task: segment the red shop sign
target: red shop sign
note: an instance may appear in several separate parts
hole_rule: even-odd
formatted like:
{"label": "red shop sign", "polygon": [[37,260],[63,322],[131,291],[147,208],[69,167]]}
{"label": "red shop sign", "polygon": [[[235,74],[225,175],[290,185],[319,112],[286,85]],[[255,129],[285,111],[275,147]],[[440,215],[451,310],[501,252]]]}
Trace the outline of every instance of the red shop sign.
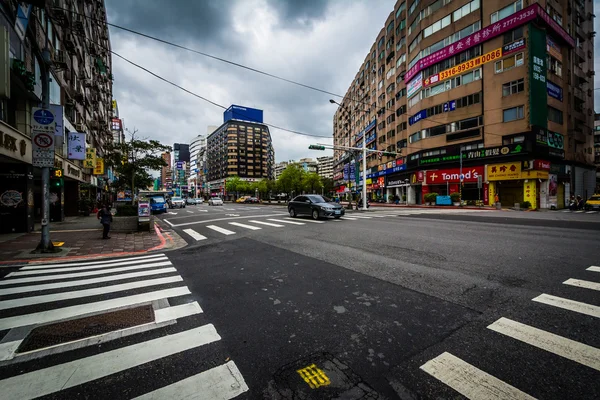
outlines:
{"label": "red shop sign", "polygon": [[[460,169],[458,168],[432,171],[426,171],[426,180],[427,184],[435,184],[456,183],[460,182]],[[475,167],[463,167],[462,172],[464,176],[463,182],[477,182],[479,176],[484,176],[484,166],[477,166]]]}
{"label": "red shop sign", "polygon": [[534,160],[533,167],[534,170],[550,170],[550,163],[549,161],[539,160]]}

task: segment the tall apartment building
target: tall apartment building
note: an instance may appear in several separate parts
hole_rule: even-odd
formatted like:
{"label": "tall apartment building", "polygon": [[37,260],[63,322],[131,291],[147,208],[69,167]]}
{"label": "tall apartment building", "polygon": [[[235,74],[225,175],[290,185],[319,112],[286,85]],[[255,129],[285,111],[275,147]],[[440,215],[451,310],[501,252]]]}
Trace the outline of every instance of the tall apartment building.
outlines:
{"label": "tall apartment building", "polygon": [[[406,193],[409,203],[422,203],[425,193],[447,194],[459,191],[463,200],[492,204],[497,193],[502,204],[508,206],[529,201],[534,208],[561,208],[571,194],[589,196],[595,185],[593,161],[593,25],[592,0],[485,0],[440,0],[434,1],[398,0],[364,60],[334,117],[334,144],[361,146],[364,138],[369,149],[399,153],[393,158],[374,152],[367,156],[367,190],[372,197]],[[352,163],[344,152],[334,151],[334,176],[338,190],[355,189],[353,179],[348,180]]]}
{"label": "tall apartment building", "polygon": [[[80,135],[75,136],[80,144],[79,150],[93,147],[97,158],[102,158],[113,139],[111,129],[112,107],[112,82],[110,45],[104,1],[56,0],[52,2],[22,2],[11,0],[0,0],[0,72],[0,125],[1,129],[0,166],[3,172],[0,177],[0,232],[25,232],[33,229],[34,222],[40,218],[42,196],[41,169],[33,167],[31,129],[33,109],[42,103],[42,79],[44,71],[49,71],[50,78],[49,87],[50,109],[54,114],[57,124],[54,166],[57,172],[53,173],[50,194],[50,221],[60,221],[66,216],[78,215],[80,198],[99,200],[107,199],[110,171],[94,169],[85,162],[85,150],[76,157],[68,154],[67,148],[72,132],[86,133],[85,139]],[[45,63],[42,52],[47,46],[50,54],[49,63]]]}
{"label": "tall apartment building", "polygon": [[163,190],[171,191],[173,187],[172,163],[171,157],[171,153],[167,152],[161,154],[162,159],[166,162],[166,166],[161,167],[161,184]]}
{"label": "tall apartment building", "polygon": [[202,135],[199,135],[190,142],[190,173],[188,179],[188,185],[190,193],[193,193],[193,197],[197,197],[201,191],[202,187],[202,183],[200,177],[204,168],[203,159],[205,155],[206,143],[206,136]]}
{"label": "tall apartment building", "polygon": [[[262,123],[262,111],[233,105],[224,114],[224,123],[207,137],[207,176],[210,193],[226,195],[225,187],[227,178],[231,176],[239,176],[242,180],[251,181],[256,181],[264,179],[273,179],[274,152],[270,133],[268,127]],[[244,110],[243,114],[230,111],[235,108]]]}
{"label": "tall apartment building", "polygon": [[320,177],[326,179],[333,179],[333,156],[325,156],[323,157],[317,157],[317,170]]}
{"label": "tall apartment building", "polygon": [[301,158],[297,163],[299,167],[303,169],[305,172],[310,173],[317,173],[318,167],[317,161],[311,158]]}
{"label": "tall apartment building", "polygon": [[295,162],[292,160],[288,161],[283,161],[275,164],[274,167],[274,179],[278,179],[279,177],[289,164],[293,164]]}
{"label": "tall apartment building", "polygon": [[600,193],[600,113],[595,113],[594,122],[594,162],[596,166],[596,193]]}

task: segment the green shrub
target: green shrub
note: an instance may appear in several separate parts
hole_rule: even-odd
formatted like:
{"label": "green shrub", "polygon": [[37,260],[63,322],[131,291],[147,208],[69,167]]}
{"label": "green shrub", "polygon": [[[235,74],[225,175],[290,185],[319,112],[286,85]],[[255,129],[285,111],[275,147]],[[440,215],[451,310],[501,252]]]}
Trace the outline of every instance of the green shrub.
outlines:
{"label": "green shrub", "polygon": [[436,193],[426,193],[424,197],[426,202],[435,203],[436,201],[436,197],[439,195]]}
{"label": "green shrub", "polygon": [[138,210],[137,206],[127,204],[123,204],[116,207],[116,216],[137,216],[138,214]]}
{"label": "green shrub", "polygon": [[453,193],[452,194],[451,192],[450,197],[453,202],[458,202],[460,199],[460,194],[457,192]]}
{"label": "green shrub", "polygon": [[520,204],[520,208],[529,209],[532,207],[531,203],[529,201],[525,201]]}

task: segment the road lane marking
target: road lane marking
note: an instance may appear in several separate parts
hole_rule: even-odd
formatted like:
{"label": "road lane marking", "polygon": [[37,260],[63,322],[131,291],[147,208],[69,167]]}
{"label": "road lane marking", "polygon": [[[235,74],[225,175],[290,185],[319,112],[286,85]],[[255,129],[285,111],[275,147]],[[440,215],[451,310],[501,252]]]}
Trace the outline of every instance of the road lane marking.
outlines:
{"label": "road lane marking", "polygon": [[573,279],[571,278],[562,283],[564,284],[590,289],[598,291],[600,291],[600,283],[589,281],[577,279]]}
{"label": "road lane marking", "polygon": [[253,223],[260,224],[273,227],[283,227],[284,225],[277,224],[265,222],[264,221],[250,220],[249,222]]}
{"label": "road lane marking", "polygon": [[233,208],[224,208],[224,210],[230,211],[234,211],[237,209]]}
{"label": "road lane marking", "polygon": [[154,323],[157,324],[165,322],[174,320],[185,317],[198,314],[203,313],[203,311],[198,303],[194,301],[195,302],[172,306],[159,309],[154,311],[155,317]]}
{"label": "road lane marking", "polygon": [[[307,222],[321,224],[326,222],[323,221],[319,221],[308,219],[302,219],[303,222]],[[287,220],[292,220],[295,218],[289,217],[284,218]]]}
{"label": "road lane marking", "polygon": [[447,352],[445,352],[435,358],[430,360],[419,368],[469,399],[475,400],[504,399],[535,400],[535,398],[523,392],[509,384],[481,370],[453,355]]}
{"label": "road lane marking", "polygon": [[590,266],[590,267],[586,269],[589,271],[596,272],[600,272],[600,266]]}
{"label": "road lane marking", "polygon": [[59,282],[55,283],[7,288],[0,290],[0,296],[13,294],[39,291],[62,288],[69,288],[75,286],[80,286],[105,282],[148,276],[177,272],[175,268],[171,267],[169,268],[165,268],[147,271],[142,271],[131,273],[115,275],[75,281]]}
{"label": "road lane marking", "polygon": [[303,225],[306,223],[300,222],[286,220],[276,219],[267,219],[267,220],[275,222],[285,223],[295,225]]}
{"label": "road lane marking", "polygon": [[600,307],[568,299],[546,294],[542,294],[531,300],[553,306],[580,313],[592,316],[600,319]]}
{"label": "road lane marking", "polygon": [[600,349],[562,337],[558,335],[539,329],[503,317],[487,327],[490,329],[523,342],[584,365],[600,371]]}
{"label": "road lane marking", "polygon": [[119,292],[135,289],[163,285],[171,283],[184,281],[180,276],[171,276],[169,277],[159,278],[114,285],[106,286],[97,288],[73,291],[44,295],[25,297],[10,300],[0,301],[0,310],[28,306],[57,301],[75,299]]}
{"label": "road lane marking", "polygon": [[340,217],[344,220],[357,220],[357,218],[351,217],[347,217],[343,216],[345,217]]}
{"label": "road lane marking", "polygon": [[575,211],[575,213],[581,213],[585,212],[582,210],[578,210],[580,211]]}
{"label": "road lane marking", "polygon": [[86,276],[103,275],[113,273],[155,267],[168,266],[173,265],[169,261],[151,264],[138,265],[108,269],[74,273],[38,276],[26,278],[20,278],[0,280],[0,285],[8,285],[25,283],[58,280],[72,278],[77,278]]}
{"label": "road lane marking", "polygon": [[365,219],[370,219],[373,217],[368,216],[356,215],[352,215],[352,218]]}
{"label": "road lane marking", "polygon": [[[118,265],[125,265],[139,263],[145,261],[137,261],[142,260],[151,261],[147,259],[165,258],[166,256],[163,254],[154,254],[145,256],[124,258],[108,260],[99,261],[83,262],[69,263],[49,264],[44,264],[30,265],[20,268],[20,271],[26,270],[41,269],[46,269],[62,267],[79,266],[95,265],[110,264],[115,266]],[[121,262],[121,264],[115,264]]]}
{"label": "road lane marking", "polygon": [[213,225],[208,225],[207,228],[211,229],[217,232],[221,233],[225,235],[231,235],[236,233],[234,232],[229,230]]}
{"label": "road lane marking", "polygon": [[233,361],[230,361],[225,364],[213,368],[164,387],[135,398],[135,400],[187,399],[197,398],[200,394],[200,399],[229,400],[249,390],[248,386],[245,382],[241,373]]}
{"label": "road lane marking", "polygon": [[163,221],[170,225],[171,227],[175,227],[173,226],[175,225],[166,219],[163,219]]}
{"label": "road lane marking", "polygon": [[197,241],[205,240],[208,238],[200,234],[194,230],[190,228],[186,229],[183,230],[183,231]]}
{"label": "road lane marking", "polygon": [[228,224],[240,227],[251,230],[260,230],[263,228],[253,226],[240,223],[236,222],[231,222]]}
{"label": "road lane marking", "polygon": [[30,399],[43,396],[98,379],[150,362],[221,340],[212,323],[200,327],[136,344],[84,358],[27,373],[0,381],[3,400]]}
{"label": "road lane marking", "polygon": [[9,329],[17,327],[47,323],[98,312],[105,311],[121,307],[131,306],[150,303],[155,300],[159,300],[171,297],[176,297],[192,293],[186,286],[179,287],[150,292],[92,303],[83,304],[34,313],[21,315],[0,319],[0,330]]}
{"label": "road lane marking", "polygon": [[192,213],[194,212],[190,210],[186,210],[187,213]]}
{"label": "road lane marking", "polygon": [[[228,217],[218,218],[207,220],[202,220],[191,222],[187,222],[179,224],[171,224],[171,226],[176,227],[186,226],[190,225],[203,224],[222,221],[227,221],[239,219],[256,218],[274,217],[283,216],[287,216],[289,213],[277,213],[275,214],[267,214],[251,215],[235,217]],[[190,217],[188,216],[184,217],[176,217],[179,218],[184,218],[188,219]]]}
{"label": "road lane marking", "polygon": [[587,214],[598,213],[596,211],[588,211],[586,212]]}
{"label": "road lane marking", "polygon": [[179,213],[173,212],[169,212],[167,214],[176,215]]}
{"label": "road lane marking", "polygon": [[196,211],[203,212],[208,212],[208,210],[198,210]]}
{"label": "road lane marking", "polygon": [[76,271],[82,271],[99,269],[122,266],[125,265],[134,265],[138,264],[155,265],[151,263],[169,262],[168,257],[164,256],[156,259],[146,260],[142,260],[129,263],[118,263],[98,265],[85,266],[69,267],[64,267],[49,269],[42,269],[30,270],[18,271],[10,273],[6,277],[36,275],[52,273],[58,273]]}

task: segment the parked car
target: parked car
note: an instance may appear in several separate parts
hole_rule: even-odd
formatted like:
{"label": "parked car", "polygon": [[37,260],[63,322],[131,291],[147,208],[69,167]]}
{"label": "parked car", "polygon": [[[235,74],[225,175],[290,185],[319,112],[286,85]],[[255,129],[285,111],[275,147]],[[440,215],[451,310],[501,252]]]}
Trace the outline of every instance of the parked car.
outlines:
{"label": "parked car", "polygon": [[223,205],[223,201],[221,198],[217,197],[213,197],[208,200],[208,204],[209,206],[212,205]]}
{"label": "parked car", "polygon": [[197,198],[195,199],[196,201],[197,206],[198,204],[202,204],[204,203],[204,199],[202,198]]}
{"label": "parked car", "polygon": [[197,199],[188,197],[188,198],[185,199],[186,206],[187,205],[194,205],[198,204],[197,201]]}
{"label": "parked car", "polygon": [[186,204],[182,197],[172,197],[171,200],[171,208],[185,208],[186,206]]}
{"label": "parked car", "polygon": [[236,201],[236,203],[244,203],[247,198],[249,198],[249,196],[243,196],[239,198]]}
{"label": "parked car", "polygon": [[586,201],[584,206],[586,211],[587,210],[589,211],[594,210],[600,210],[600,194],[594,194]]}
{"label": "parked car", "polygon": [[244,200],[244,203],[259,203],[259,202],[258,198],[254,197],[249,197]]}
{"label": "parked car", "polygon": [[332,216],[337,219],[344,215],[345,211],[341,205],[332,202],[328,202],[326,199],[319,195],[302,195],[296,197],[288,203],[288,210],[290,217],[294,218],[299,215],[309,215],[316,220],[322,217],[328,217]]}

